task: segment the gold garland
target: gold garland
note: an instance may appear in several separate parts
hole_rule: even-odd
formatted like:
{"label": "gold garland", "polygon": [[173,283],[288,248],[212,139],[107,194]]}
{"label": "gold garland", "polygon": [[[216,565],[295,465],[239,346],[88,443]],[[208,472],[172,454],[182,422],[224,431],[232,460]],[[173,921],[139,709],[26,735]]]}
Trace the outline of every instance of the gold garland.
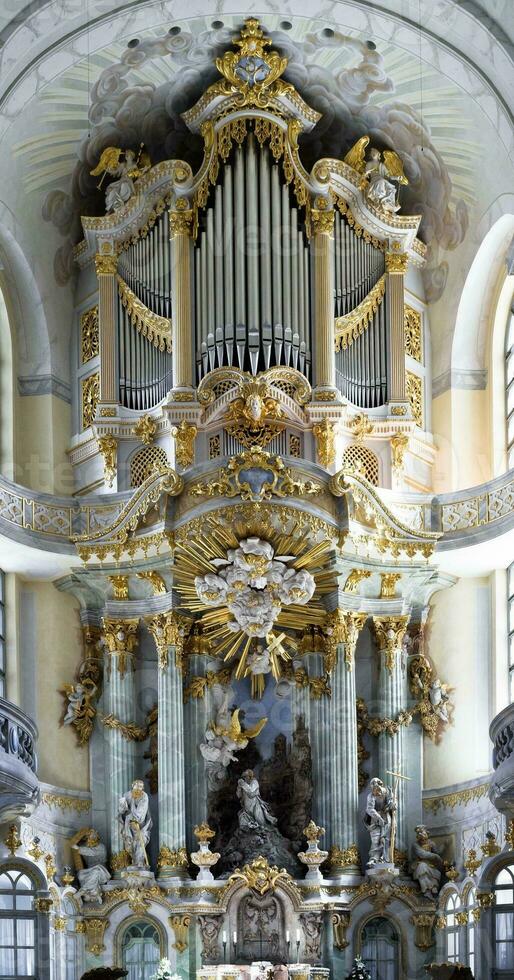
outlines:
{"label": "gold garland", "polygon": [[157,315],[146,307],[129,287],[120,275],[117,275],[118,287],[120,299],[129,316],[133,326],[156,347],[162,352],[166,351],[170,354],[172,349],[171,328],[171,321],[164,317]]}
{"label": "gold garland", "polygon": [[385,293],[385,275],[382,275],[376,284],[358,306],[349,313],[335,319],[335,351],[346,350],[367,328],[383,300]]}
{"label": "gold garland", "polygon": [[145,741],[148,737],[148,727],[143,728],[133,723],[124,723],[114,715],[110,715],[104,716],[102,720],[105,727],[119,731],[123,738],[129,741],[135,741],[140,742]]}

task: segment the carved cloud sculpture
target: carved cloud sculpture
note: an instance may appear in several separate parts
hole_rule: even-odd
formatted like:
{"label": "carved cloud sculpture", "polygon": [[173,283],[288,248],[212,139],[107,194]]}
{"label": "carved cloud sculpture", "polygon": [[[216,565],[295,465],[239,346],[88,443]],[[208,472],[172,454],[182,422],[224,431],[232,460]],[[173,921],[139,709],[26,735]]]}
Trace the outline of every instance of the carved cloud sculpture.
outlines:
{"label": "carved cloud sculpture", "polygon": [[315,589],[314,577],[305,570],[297,571],[287,566],[294,556],[275,556],[272,545],[259,538],[249,538],[239,542],[239,548],[227,551],[227,559],[217,559],[213,561],[217,568],[217,572],[195,577],[195,585],[198,596],[205,605],[214,607],[226,605],[234,618],[228,625],[233,632],[242,631],[251,637],[266,637],[278,616],[283,605],[299,604],[304,606],[311,598]]}

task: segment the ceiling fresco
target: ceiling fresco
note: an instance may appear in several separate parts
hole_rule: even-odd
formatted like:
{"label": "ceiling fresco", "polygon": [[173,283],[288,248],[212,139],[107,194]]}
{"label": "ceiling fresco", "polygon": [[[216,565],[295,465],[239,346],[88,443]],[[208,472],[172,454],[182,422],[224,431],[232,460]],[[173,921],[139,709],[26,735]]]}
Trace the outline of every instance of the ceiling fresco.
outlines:
{"label": "ceiling fresco", "polygon": [[[290,59],[285,76],[324,118],[302,142],[302,160],[309,169],[320,156],[342,157],[357,138],[367,132],[379,146],[393,148],[401,154],[410,185],[402,194],[404,212],[422,214],[421,236],[429,247],[425,288],[431,300],[439,298],[446,283],[448,267],[443,254],[461,244],[469,225],[469,208],[474,198],[474,173],[480,150],[470,135],[473,120],[466,118],[465,101],[457,86],[392,45],[373,51],[362,38],[302,23],[302,39],[275,27],[267,20],[275,44]],[[214,29],[199,20],[175,33],[131,39],[130,46],[114,45],[65,71],[40,93],[42,130],[12,148],[21,165],[25,191],[43,194],[42,214],[66,236],[57,253],[54,266],[57,282],[64,283],[72,272],[71,244],[80,238],[80,214],[103,214],[103,198],[90,174],[106,145],[137,146],[143,140],[153,161],[184,156],[195,165],[201,160],[201,145],[190,135],[180,115],[218,75],[213,63],[216,55],[230,46],[232,30]]]}

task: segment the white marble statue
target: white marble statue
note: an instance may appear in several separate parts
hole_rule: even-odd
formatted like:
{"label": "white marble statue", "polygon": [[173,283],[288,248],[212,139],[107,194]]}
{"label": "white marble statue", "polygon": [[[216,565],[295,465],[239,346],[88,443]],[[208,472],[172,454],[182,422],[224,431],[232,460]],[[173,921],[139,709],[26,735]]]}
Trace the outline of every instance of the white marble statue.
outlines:
{"label": "white marble statue", "polygon": [[391,789],[384,784],[380,778],[376,777],[370,780],[370,790],[367,799],[364,821],[369,831],[371,838],[371,843],[367,865],[371,867],[378,863],[391,863],[390,851],[391,831],[393,819],[396,810],[396,806]]}
{"label": "white marble statue", "polygon": [[90,830],[83,844],[76,843],[72,844],[72,848],[77,851],[86,863],[86,867],[78,870],[77,875],[80,885],[77,895],[87,902],[102,904],[102,888],[112,877],[105,866],[106,856],[106,847],[101,841],[98,833],[94,830]]}
{"label": "white marble statue", "polygon": [[228,625],[234,632],[243,631],[249,636],[266,637],[278,616],[283,605],[306,604],[314,594],[315,580],[306,570],[297,571],[287,567],[293,556],[275,556],[273,548],[269,543],[258,538],[240,540],[238,549],[228,549],[227,558],[213,560],[217,572],[195,577],[195,586],[198,596],[205,605],[216,607],[225,604],[234,618]]}
{"label": "white marble statue", "polygon": [[413,878],[418,881],[422,894],[428,898],[435,898],[439,892],[444,864],[442,858],[437,852],[434,843],[430,838],[427,828],[423,825],[419,825],[415,828],[416,840],[412,846],[412,852],[411,873]]}
{"label": "white marble statue", "polygon": [[150,168],[150,160],[147,153],[143,152],[141,146],[138,155],[131,149],[123,150],[116,147],[107,147],[103,152],[96,168],[90,172],[94,177],[103,174],[99,187],[107,175],[118,178],[109,184],[106,190],[105,203],[106,211],[111,211],[125,204],[135,193],[134,181],[145,173]]}
{"label": "white marble statue", "polygon": [[437,676],[429,686],[429,699],[434,711],[445,725],[449,722],[448,706],[450,701],[450,697],[448,693],[448,684],[443,684]]}
{"label": "white marble statue", "polygon": [[124,847],[130,856],[133,866],[142,867],[147,867],[149,863],[146,851],[146,846],[149,841],[152,822],[149,812],[149,799],[144,789],[144,784],[142,780],[135,780],[130,791],[124,794],[119,801],[118,815],[121,827],[121,831]]}
{"label": "white marble statue", "polygon": [[205,733],[203,742],[198,746],[212,776],[228,767],[231,761],[236,761],[237,757],[234,753],[238,746],[228,735],[218,733],[230,730],[231,712],[230,708],[235,698],[234,690],[230,687],[224,688],[219,684],[213,684],[212,693],[215,710],[215,721],[209,725]]}
{"label": "white marble statue", "polygon": [[252,770],[246,770],[238,781],[237,788],[237,795],[242,804],[238,816],[239,827],[245,831],[250,831],[276,824],[277,820],[271,813],[266,803],[261,799],[258,781]]}

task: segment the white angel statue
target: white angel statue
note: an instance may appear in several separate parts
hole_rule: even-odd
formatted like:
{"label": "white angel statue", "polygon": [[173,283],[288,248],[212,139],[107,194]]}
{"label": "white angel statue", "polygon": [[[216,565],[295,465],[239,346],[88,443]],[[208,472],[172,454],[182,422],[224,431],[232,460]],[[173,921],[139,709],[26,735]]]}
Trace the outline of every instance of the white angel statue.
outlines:
{"label": "white angel statue", "polygon": [[134,181],[145,173],[151,166],[149,155],[143,151],[144,144],[140,144],[138,155],[131,149],[123,150],[116,147],[108,147],[102,152],[98,166],[89,172],[93,176],[103,175],[98,186],[100,189],[107,174],[118,179],[109,184],[107,188],[105,201],[106,211],[111,211],[124,204],[135,194]]}

